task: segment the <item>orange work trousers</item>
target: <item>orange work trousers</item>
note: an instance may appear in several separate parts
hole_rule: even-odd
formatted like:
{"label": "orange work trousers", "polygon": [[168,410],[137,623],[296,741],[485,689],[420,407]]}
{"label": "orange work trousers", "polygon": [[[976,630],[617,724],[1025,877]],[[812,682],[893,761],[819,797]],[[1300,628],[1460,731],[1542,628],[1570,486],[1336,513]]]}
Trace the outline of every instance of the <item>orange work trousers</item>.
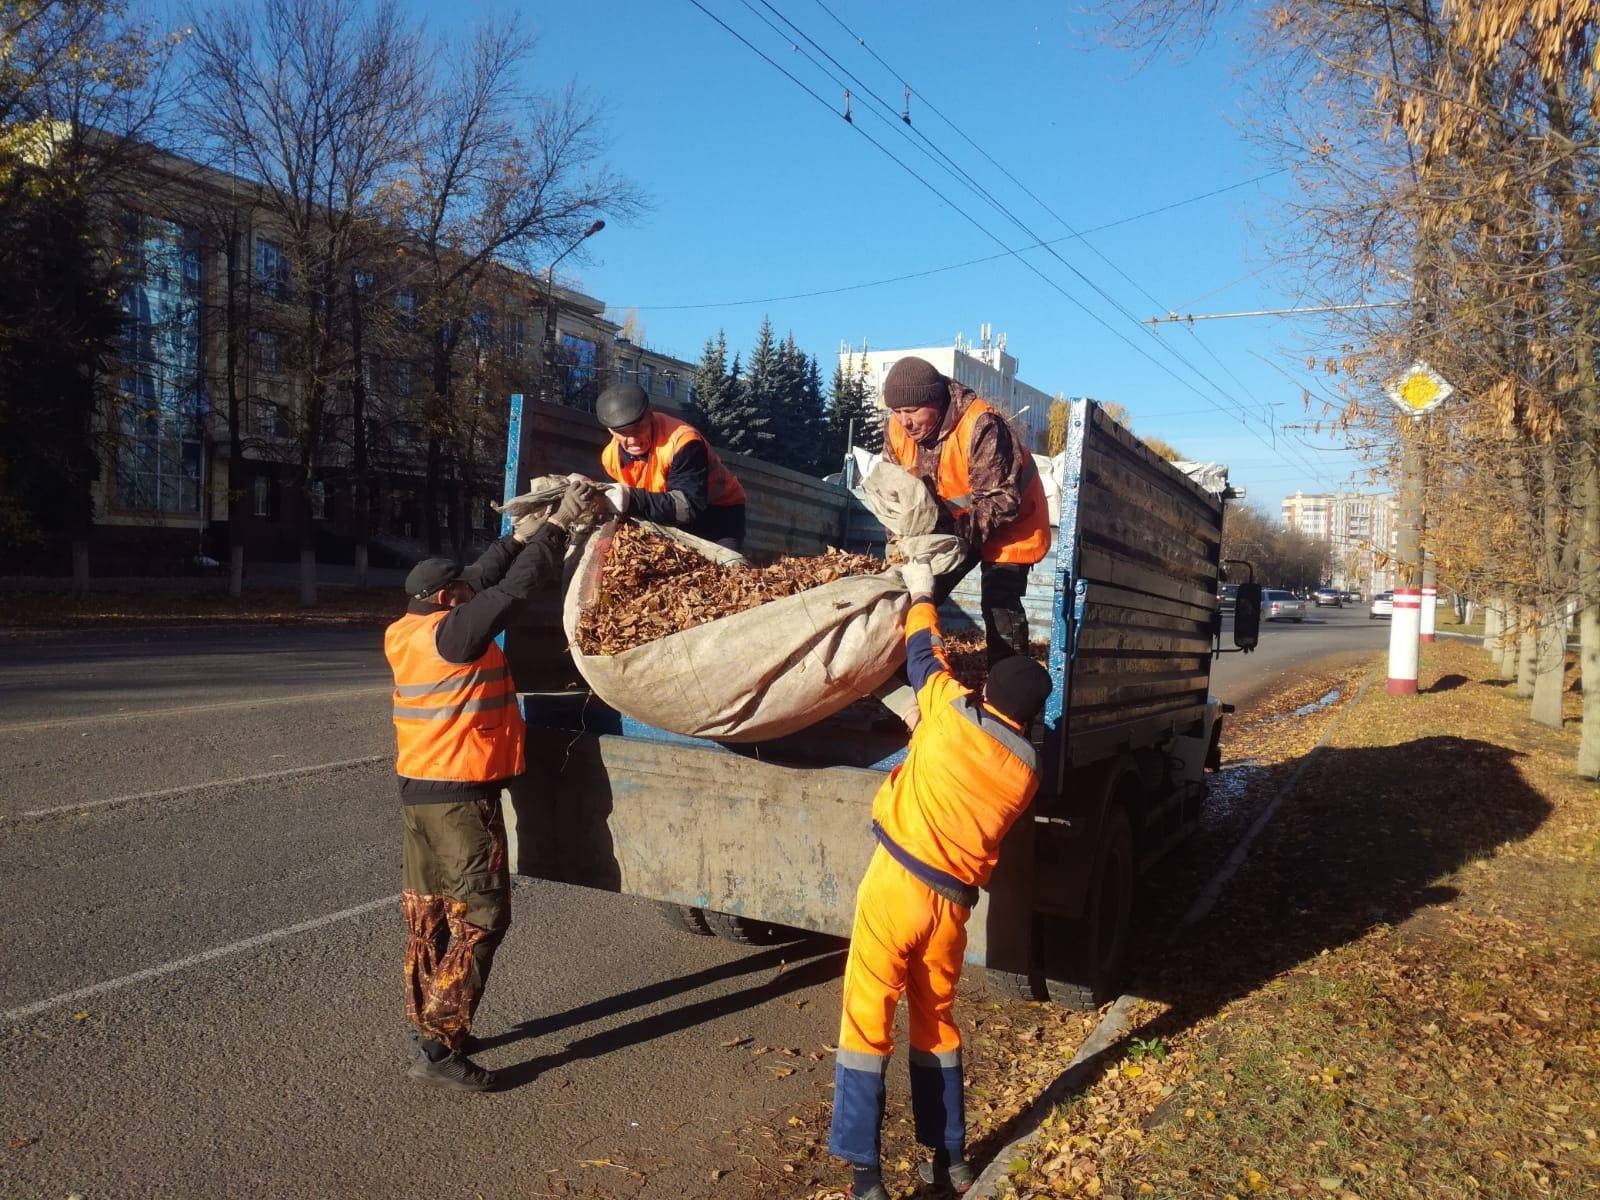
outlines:
{"label": "orange work trousers", "polygon": [[885,1099],[884,1078],[892,1051],[895,1010],[903,994],[909,1011],[911,1094],[916,1137],[923,1145],[964,1155],[965,1133],[960,1037],[952,1011],[966,944],[968,909],[934,893],[878,846],[859,888],[843,987],[843,1012],[836,1061],[834,1106],[830,1134],[830,1152],[858,1165],[878,1164]]}

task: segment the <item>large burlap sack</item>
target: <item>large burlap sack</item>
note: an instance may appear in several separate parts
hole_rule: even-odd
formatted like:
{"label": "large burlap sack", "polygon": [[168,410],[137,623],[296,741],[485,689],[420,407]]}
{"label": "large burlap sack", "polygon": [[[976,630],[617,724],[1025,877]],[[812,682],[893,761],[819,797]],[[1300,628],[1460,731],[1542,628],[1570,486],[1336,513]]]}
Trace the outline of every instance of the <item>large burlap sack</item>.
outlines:
{"label": "large burlap sack", "polygon": [[[496,512],[508,515],[513,523],[530,513],[542,520],[548,519],[559,506],[571,482],[569,475],[551,475],[533,477],[529,483],[529,490],[508,500],[503,504],[490,503]],[[610,518],[611,509],[602,499],[597,506],[574,522],[569,532],[573,536],[568,546],[577,544],[577,535],[602,524]]]}
{"label": "large burlap sack", "polygon": [[[732,742],[750,742],[786,736],[830,715],[884,683],[903,661],[903,620],[910,601],[897,569],[878,575],[845,578],[609,656],[586,655],[575,645],[578,620],[589,606],[607,601],[601,593],[601,570],[613,544],[614,525],[608,525],[588,540],[566,594],[562,621],[576,667],[598,696],[618,711],[652,726],[680,734]],[[744,561],[730,551],[677,530],[639,522],[645,528],[671,538],[712,560],[735,567]]]}

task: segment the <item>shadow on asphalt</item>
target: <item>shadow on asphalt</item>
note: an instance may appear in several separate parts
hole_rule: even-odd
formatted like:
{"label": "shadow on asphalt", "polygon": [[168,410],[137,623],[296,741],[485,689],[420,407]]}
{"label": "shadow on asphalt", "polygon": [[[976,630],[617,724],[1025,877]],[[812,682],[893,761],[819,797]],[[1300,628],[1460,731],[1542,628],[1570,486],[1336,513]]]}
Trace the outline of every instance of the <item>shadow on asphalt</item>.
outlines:
{"label": "shadow on asphalt", "polygon": [[700,972],[634,990],[560,1014],[523,1023],[502,1035],[481,1040],[484,1048],[506,1044],[650,1004],[710,983],[763,969],[784,967],[785,958],[809,951],[820,955],[782,970],[775,977],[732,993],[716,996],[654,1014],[576,1040],[557,1053],[537,1056],[496,1072],[499,1091],[511,1090],[531,1082],[538,1076],[579,1060],[595,1057],[698,1026],[714,1019],[761,1005],[793,992],[842,978],[846,955],[835,939],[820,939],[779,950],[772,950]]}
{"label": "shadow on asphalt", "polygon": [[[1214,862],[1184,878],[1182,888],[1163,889],[1141,915],[1128,961],[1148,965],[1130,984],[1134,994],[1170,1005],[1167,1012],[1104,1052],[1083,1087],[1120,1059],[1130,1038],[1171,1038],[1310,959],[1359,939],[1380,925],[1396,925],[1425,908],[1450,902],[1457,894],[1445,877],[1503,845],[1529,837],[1549,815],[1550,804],[1522,781],[1516,751],[1471,738],[1434,736],[1390,747],[1325,750],[1311,763],[1211,912],[1174,941],[1171,932],[1181,914],[1203,889]],[[978,1162],[992,1156],[1015,1135],[1015,1121],[971,1148]],[[1272,770],[1280,787],[1297,765],[1291,761]],[[1156,875],[1180,872],[1170,861]],[[1270,781],[1265,796],[1277,793]]]}

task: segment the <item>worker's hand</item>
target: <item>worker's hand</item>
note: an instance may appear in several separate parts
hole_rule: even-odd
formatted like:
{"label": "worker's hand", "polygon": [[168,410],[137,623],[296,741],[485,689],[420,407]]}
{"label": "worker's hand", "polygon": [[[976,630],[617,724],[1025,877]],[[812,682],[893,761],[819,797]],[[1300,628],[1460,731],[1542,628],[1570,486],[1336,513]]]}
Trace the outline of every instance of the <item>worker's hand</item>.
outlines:
{"label": "worker's hand", "polygon": [[545,522],[545,517],[529,512],[516,519],[511,530],[512,538],[525,545]]}
{"label": "worker's hand", "polygon": [[570,483],[557,509],[550,519],[551,523],[563,529],[568,529],[594,511],[599,491],[591,482],[583,481]]}
{"label": "worker's hand", "polygon": [[922,718],[920,704],[914,706],[905,713],[903,719],[908,734],[914,734]]}
{"label": "worker's hand", "polygon": [[592,482],[588,477],[580,473],[573,472],[566,477],[569,483],[588,483]]}
{"label": "worker's hand", "polygon": [[615,514],[619,516],[624,515],[628,512],[630,504],[630,489],[622,483],[613,483],[603,489],[606,498]]}
{"label": "worker's hand", "polygon": [[913,597],[931,597],[934,589],[934,578],[932,570],[926,563],[916,562],[909,562],[901,567],[902,580]]}

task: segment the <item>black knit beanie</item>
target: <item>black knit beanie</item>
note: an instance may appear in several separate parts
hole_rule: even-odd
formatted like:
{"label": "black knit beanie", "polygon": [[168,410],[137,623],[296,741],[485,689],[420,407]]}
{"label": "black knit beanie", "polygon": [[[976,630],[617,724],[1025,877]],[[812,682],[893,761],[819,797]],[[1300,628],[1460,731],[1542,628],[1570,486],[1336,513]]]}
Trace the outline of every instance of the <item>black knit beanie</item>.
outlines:
{"label": "black knit beanie", "polygon": [[931,363],[916,357],[899,359],[892,367],[883,381],[882,394],[885,405],[890,408],[930,405],[943,406],[949,399],[948,381]]}
{"label": "black knit beanie", "polygon": [[1047,670],[1032,658],[1024,655],[1013,655],[997,662],[990,669],[983,695],[988,704],[1024,728],[1038,714],[1052,690],[1052,680]]}

